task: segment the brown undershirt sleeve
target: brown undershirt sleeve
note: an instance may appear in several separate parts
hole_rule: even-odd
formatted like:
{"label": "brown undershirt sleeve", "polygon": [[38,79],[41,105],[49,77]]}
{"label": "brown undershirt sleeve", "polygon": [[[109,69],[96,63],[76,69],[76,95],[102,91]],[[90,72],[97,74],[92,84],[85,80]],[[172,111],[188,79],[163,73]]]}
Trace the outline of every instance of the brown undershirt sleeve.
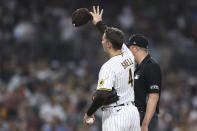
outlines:
{"label": "brown undershirt sleeve", "polygon": [[117,101],[119,98],[116,93],[114,93],[113,89],[112,91],[98,90],[97,90],[94,96],[94,99],[92,103],[87,112],[87,115],[90,116],[95,112],[96,112],[96,110],[102,106],[107,104],[107,105]]}
{"label": "brown undershirt sleeve", "polygon": [[107,26],[103,21],[99,21],[96,25],[96,27],[103,36],[105,30],[107,27]]}

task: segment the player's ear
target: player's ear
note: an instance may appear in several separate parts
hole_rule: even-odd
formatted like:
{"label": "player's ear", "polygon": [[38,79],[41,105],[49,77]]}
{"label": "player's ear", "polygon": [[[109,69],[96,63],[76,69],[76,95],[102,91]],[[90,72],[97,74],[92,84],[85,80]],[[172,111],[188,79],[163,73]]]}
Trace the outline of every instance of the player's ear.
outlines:
{"label": "player's ear", "polygon": [[112,46],[112,44],[109,40],[107,43],[107,47],[111,48]]}

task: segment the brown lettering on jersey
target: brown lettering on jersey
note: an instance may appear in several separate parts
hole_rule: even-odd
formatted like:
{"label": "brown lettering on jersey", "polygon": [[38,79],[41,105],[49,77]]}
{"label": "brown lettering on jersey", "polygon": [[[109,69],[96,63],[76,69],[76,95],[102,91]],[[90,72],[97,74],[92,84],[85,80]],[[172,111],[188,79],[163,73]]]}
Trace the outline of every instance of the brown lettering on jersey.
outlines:
{"label": "brown lettering on jersey", "polygon": [[129,66],[133,64],[132,60],[129,58],[130,59],[125,59],[121,64],[125,70],[128,66]]}

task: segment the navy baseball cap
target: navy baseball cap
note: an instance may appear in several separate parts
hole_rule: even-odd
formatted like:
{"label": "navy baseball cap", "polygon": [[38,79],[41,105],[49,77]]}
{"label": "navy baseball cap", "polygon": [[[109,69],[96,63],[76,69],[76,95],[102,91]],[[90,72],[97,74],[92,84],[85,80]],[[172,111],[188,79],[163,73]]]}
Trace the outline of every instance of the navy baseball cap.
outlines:
{"label": "navy baseball cap", "polygon": [[131,47],[129,46],[134,45],[144,48],[146,48],[147,50],[148,46],[148,41],[143,35],[139,34],[134,34],[129,37],[129,41],[130,42],[126,43],[127,47]]}

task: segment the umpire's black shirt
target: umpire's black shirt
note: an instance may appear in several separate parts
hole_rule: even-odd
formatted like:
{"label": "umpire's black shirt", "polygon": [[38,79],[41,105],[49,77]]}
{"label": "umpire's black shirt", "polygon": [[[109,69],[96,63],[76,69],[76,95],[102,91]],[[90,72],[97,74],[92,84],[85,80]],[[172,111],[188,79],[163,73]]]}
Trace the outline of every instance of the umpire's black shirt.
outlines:
{"label": "umpire's black shirt", "polygon": [[[134,87],[135,99],[135,103],[138,108],[139,112],[145,112],[146,110],[146,105],[148,98],[148,94],[151,93],[159,93],[159,97],[160,96],[161,88],[161,73],[160,66],[149,56],[151,55],[147,55],[141,63],[141,64],[137,66],[134,75]],[[158,101],[156,109],[156,113],[159,113],[159,101]]]}

